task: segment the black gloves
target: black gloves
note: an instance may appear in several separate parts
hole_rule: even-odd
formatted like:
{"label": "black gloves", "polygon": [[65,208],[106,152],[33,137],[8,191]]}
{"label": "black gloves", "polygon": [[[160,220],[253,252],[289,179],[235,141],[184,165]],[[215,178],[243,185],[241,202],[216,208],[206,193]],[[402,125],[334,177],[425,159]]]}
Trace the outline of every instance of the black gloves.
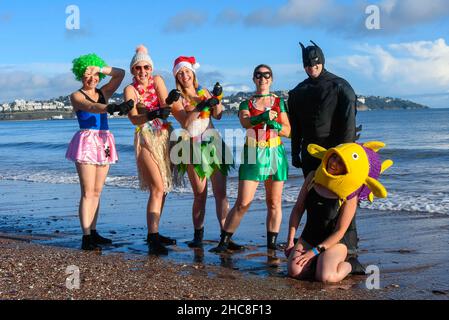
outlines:
{"label": "black gloves", "polygon": [[223,89],[219,82],[218,81],[215,85],[213,90],[212,93],[213,96],[219,98],[223,93]]}
{"label": "black gloves", "polygon": [[302,162],[300,157],[299,154],[295,155],[293,153],[292,158],[292,163],[293,167],[298,168],[302,168]]}
{"label": "black gloves", "polygon": [[118,104],[111,104],[107,105],[107,112],[111,115],[112,115],[116,112],[120,112],[118,114],[119,116],[126,115],[128,114],[130,110],[134,108],[134,100],[131,99],[127,101],[117,105]]}
{"label": "black gloves", "polygon": [[212,97],[209,99],[201,102],[196,106],[197,110],[201,112],[202,111],[207,108],[213,108],[219,104],[220,104],[222,97],[223,93],[223,89],[219,82],[217,82],[214,87],[212,93]]}
{"label": "black gloves", "polygon": [[181,92],[179,90],[175,89],[174,89],[172,90],[171,90],[167,97],[165,102],[166,102],[167,105],[170,105],[179,100],[180,96],[181,96]]}
{"label": "black gloves", "polygon": [[214,87],[212,91],[212,93],[213,97],[209,99],[209,104],[211,108],[212,108],[219,104],[221,101],[223,94],[223,89],[219,82],[217,82]]}
{"label": "black gloves", "polygon": [[210,99],[202,101],[196,106],[196,110],[200,112],[204,111],[205,109],[210,108],[209,101]]}
{"label": "black gloves", "polygon": [[149,121],[151,121],[157,118],[164,119],[164,120],[167,119],[171,112],[171,107],[164,107],[166,108],[161,108],[157,110],[148,112],[147,115],[148,122]]}

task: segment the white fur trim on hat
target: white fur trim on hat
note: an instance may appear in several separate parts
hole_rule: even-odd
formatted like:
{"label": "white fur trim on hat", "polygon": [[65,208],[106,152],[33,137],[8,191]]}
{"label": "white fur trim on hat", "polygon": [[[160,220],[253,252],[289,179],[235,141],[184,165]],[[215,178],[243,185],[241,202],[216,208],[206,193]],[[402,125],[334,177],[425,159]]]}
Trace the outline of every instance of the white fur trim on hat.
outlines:
{"label": "white fur trim on hat", "polygon": [[186,61],[183,61],[179,63],[173,68],[173,75],[176,77],[177,74],[181,68],[185,67],[195,73],[196,73],[196,70],[200,68],[200,64],[198,63],[192,64]]}

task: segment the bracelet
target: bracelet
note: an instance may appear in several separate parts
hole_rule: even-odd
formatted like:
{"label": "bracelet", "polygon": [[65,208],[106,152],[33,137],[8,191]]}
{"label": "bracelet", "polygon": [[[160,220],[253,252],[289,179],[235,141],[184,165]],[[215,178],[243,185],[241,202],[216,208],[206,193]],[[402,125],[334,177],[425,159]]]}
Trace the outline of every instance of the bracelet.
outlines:
{"label": "bracelet", "polygon": [[312,248],[313,253],[314,251],[315,256],[319,255],[320,253],[317,248]]}
{"label": "bracelet", "polygon": [[99,73],[105,74],[103,72],[103,70],[104,72],[103,67],[100,67]]}

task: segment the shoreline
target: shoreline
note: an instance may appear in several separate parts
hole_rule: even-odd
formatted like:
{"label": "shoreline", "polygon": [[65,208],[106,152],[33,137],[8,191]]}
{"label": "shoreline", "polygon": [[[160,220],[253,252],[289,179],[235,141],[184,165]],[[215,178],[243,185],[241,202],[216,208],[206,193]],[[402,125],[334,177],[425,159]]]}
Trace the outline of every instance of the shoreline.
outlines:
{"label": "shoreline", "polygon": [[[375,293],[360,289],[351,289],[354,284],[351,280],[346,280],[337,285],[324,285],[319,283],[303,282],[286,278],[261,278],[254,276],[245,276],[236,271],[220,267],[196,264],[179,264],[169,263],[156,257],[148,257],[123,253],[106,255],[69,249],[58,248],[28,243],[28,239],[16,240],[7,239],[8,235],[0,234],[0,276],[4,281],[0,282],[0,299],[5,300],[27,299],[36,300],[183,300],[316,300],[329,299],[333,300],[380,299]],[[67,290],[66,281],[69,276],[66,272],[68,266],[77,266],[80,272],[80,289]]]}
{"label": "shoreline", "polygon": [[[70,299],[72,293],[74,299],[159,299],[151,291],[149,284],[165,281],[157,291],[161,300],[169,299],[260,299],[264,300],[329,299],[449,299],[449,289],[447,252],[449,216],[440,214],[396,212],[360,209],[358,213],[359,249],[360,261],[366,265],[377,265],[380,270],[380,290],[366,290],[366,276],[350,276],[339,284],[330,286],[319,283],[289,279],[286,273],[286,259],[280,249],[272,253],[267,252],[265,245],[265,218],[264,204],[256,200],[233,239],[247,247],[244,252],[221,256],[207,252],[219,240],[219,228],[214,213],[214,200],[208,200],[205,228],[205,250],[191,250],[185,242],[191,239],[192,233],[190,208],[192,199],[190,194],[171,194],[161,221],[161,233],[176,238],[179,245],[170,248],[168,257],[149,257],[146,244],[145,207],[148,195],[141,191],[115,187],[104,187],[98,230],[105,236],[112,238],[115,245],[104,249],[101,256],[79,250],[81,236],[77,212],[79,185],[53,184],[2,180],[0,185],[2,204],[0,208],[0,277],[0,299]],[[68,292],[65,288],[65,269],[70,264],[79,265],[88,278],[86,292]],[[138,293],[132,294],[119,288],[112,294],[108,294],[108,286],[102,279],[118,279]],[[284,204],[284,221],[278,243],[284,242],[291,204]],[[22,283],[23,279],[34,279],[31,289]],[[99,281],[95,280],[95,270],[103,270]],[[176,289],[176,285],[184,281],[183,292]],[[188,291],[187,298],[183,294]]]}

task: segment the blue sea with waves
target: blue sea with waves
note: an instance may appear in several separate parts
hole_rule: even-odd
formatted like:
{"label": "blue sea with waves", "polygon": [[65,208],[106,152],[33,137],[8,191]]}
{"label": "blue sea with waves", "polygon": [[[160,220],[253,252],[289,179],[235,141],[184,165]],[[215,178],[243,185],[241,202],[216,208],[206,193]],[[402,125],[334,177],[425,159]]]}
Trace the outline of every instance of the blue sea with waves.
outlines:
{"label": "blue sea with waves", "polygon": [[[382,159],[393,159],[394,165],[381,177],[381,181],[387,188],[390,196],[384,200],[378,200],[373,204],[361,205],[370,210],[438,213],[449,214],[449,109],[428,109],[421,110],[373,111],[359,112],[357,116],[357,125],[363,125],[360,142],[375,140],[386,142],[387,146],[380,152]],[[73,163],[64,158],[68,143],[78,128],[77,120],[56,120],[52,121],[0,121],[0,181],[20,181],[49,184],[78,184],[78,178]],[[134,157],[133,138],[134,129],[128,119],[110,118],[110,127],[115,137],[119,156],[119,163],[111,167],[106,186],[134,189],[139,188]],[[286,183],[283,197],[284,203],[294,203],[303,180],[302,175],[298,169],[290,167],[290,180]],[[225,115],[221,121],[215,121],[216,128],[220,130],[241,128],[236,115]],[[238,171],[234,169],[228,183],[228,194],[232,204],[237,195],[237,177]],[[171,196],[175,199],[179,195],[188,195],[191,191],[188,183],[183,187],[177,188]],[[290,143],[286,138],[284,142],[290,160]],[[263,200],[265,195],[261,192],[257,199]]]}

